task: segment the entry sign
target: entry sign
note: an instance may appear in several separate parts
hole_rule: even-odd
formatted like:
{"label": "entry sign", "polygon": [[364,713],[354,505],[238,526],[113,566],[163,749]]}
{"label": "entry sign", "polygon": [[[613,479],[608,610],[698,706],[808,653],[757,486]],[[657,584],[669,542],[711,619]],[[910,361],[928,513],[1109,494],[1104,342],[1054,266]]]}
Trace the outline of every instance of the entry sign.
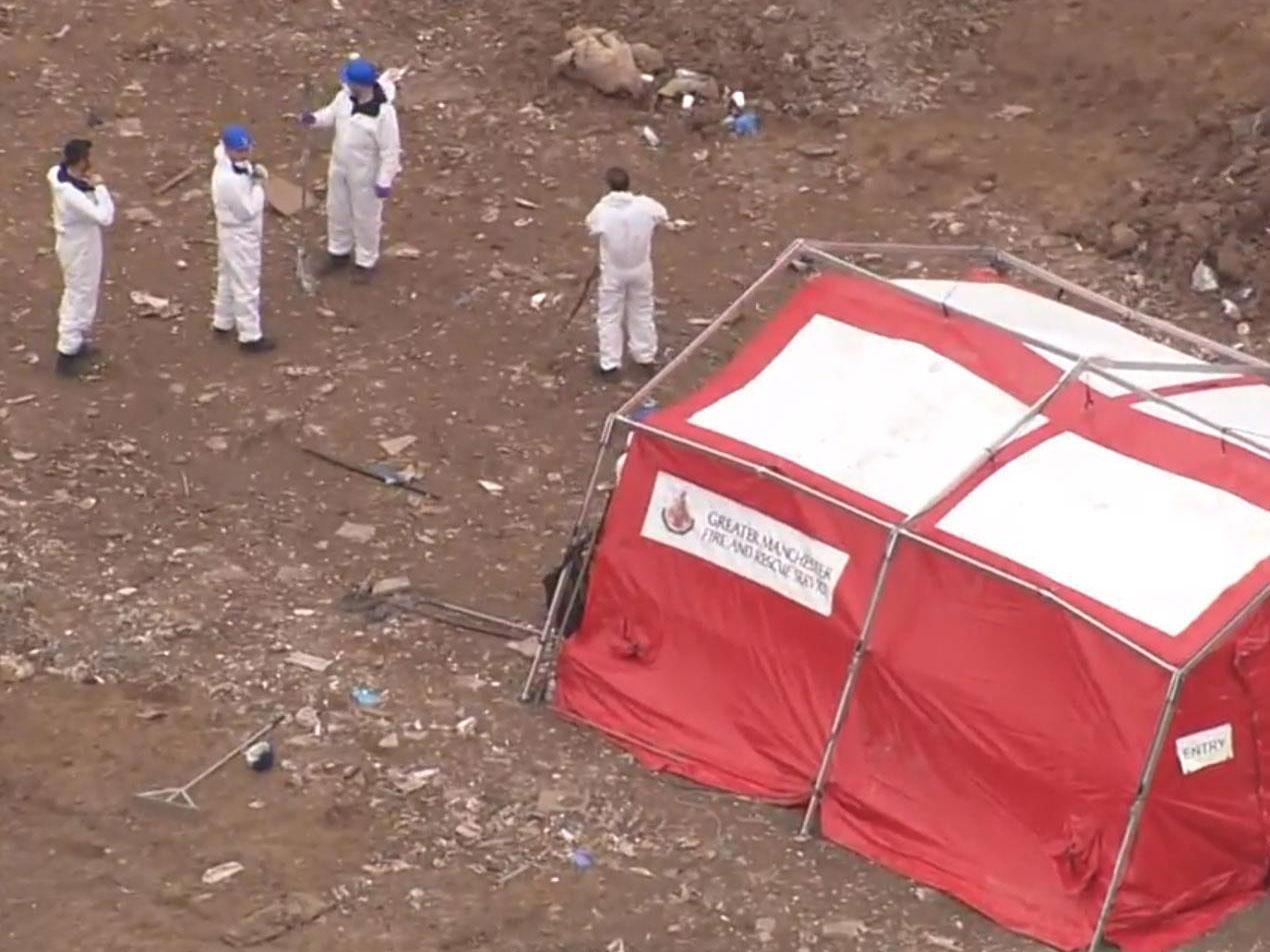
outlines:
{"label": "entry sign", "polygon": [[1176,740],[1176,750],[1181,770],[1185,776],[1212,766],[1229,761],[1234,758],[1232,725],[1230,723],[1181,737]]}

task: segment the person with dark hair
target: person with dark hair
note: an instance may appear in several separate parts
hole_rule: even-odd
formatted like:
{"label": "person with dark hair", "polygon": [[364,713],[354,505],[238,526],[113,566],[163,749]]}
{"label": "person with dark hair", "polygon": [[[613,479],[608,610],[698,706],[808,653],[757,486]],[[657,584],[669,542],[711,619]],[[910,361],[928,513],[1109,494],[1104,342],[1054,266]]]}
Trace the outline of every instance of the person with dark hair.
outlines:
{"label": "person with dark hair", "polygon": [[591,235],[599,239],[599,286],[597,295],[598,371],[602,377],[613,376],[620,368],[627,339],[632,360],[638,365],[651,369],[655,363],[658,345],[654,316],[653,271],[651,256],[652,236],[658,225],[666,223],[669,216],[665,207],[650,197],[631,193],[630,177],[626,170],[614,166],[605,173],[605,180],[609,191],[587,215],[586,224]]}
{"label": "person with dark hair", "polygon": [[101,231],[114,223],[115,207],[111,195],[94,170],[90,155],[93,143],[85,139],[73,139],[65,144],[60,162],[49,170],[47,177],[52,195],[52,216],[56,239],[56,252],[63,274],[64,289],[58,312],[56,371],[65,374],[76,373],[83,360],[91,351],[88,340],[97,313],[103,254]]}

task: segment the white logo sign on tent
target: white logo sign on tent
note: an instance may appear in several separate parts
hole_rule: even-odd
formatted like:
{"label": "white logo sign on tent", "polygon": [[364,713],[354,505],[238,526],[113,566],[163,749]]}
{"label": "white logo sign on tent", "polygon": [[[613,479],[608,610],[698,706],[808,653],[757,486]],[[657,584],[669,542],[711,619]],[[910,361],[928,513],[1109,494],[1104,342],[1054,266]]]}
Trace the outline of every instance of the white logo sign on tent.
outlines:
{"label": "white logo sign on tent", "polygon": [[755,583],[826,617],[832,613],[834,592],[849,561],[849,555],[763,513],[667,473],[658,472],[640,535],[704,560]]}

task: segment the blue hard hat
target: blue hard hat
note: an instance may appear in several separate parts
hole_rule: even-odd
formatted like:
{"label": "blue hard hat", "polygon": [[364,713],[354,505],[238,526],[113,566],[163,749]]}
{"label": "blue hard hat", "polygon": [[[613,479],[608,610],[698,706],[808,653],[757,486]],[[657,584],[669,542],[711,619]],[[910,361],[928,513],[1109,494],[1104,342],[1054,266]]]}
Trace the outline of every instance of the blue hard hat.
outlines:
{"label": "blue hard hat", "polygon": [[252,148],[255,144],[252,135],[246,127],[239,125],[230,125],[223,130],[221,138],[222,143],[228,150],[241,151]]}
{"label": "blue hard hat", "polygon": [[343,81],[349,85],[370,86],[375,84],[378,78],[378,71],[374,64],[367,59],[357,58],[348,62],[344,68],[342,76]]}

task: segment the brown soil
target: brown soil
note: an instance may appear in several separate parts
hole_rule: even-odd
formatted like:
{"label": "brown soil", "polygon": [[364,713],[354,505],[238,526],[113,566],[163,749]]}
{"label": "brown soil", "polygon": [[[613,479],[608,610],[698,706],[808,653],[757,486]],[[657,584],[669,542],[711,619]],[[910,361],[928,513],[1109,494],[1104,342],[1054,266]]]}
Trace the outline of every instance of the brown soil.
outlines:
{"label": "brown soil", "polygon": [[[1265,274],[1265,143],[1257,124],[1270,14],[1253,0],[1119,2],[876,0],[730,0],[721,4],[430,0],[227,1],[0,4],[0,54],[15,88],[0,104],[7,158],[0,170],[0,294],[0,652],[23,655],[38,671],[0,691],[0,949],[211,950],[247,915],[291,893],[319,897],[334,908],[270,941],[275,949],[529,950],[802,948],[1020,950],[1033,947],[951,902],[822,843],[794,841],[795,816],[650,777],[592,734],[514,700],[526,662],[498,641],[399,613],[356,610],[342,599],[365,581],[406,574],[418,589],[531,622],[541,613],[539,578],[562,548],[604,414],[639,381],[593,382],[587,320],[556,332],[592,256],[578,222],[598,194],[598,172],[618,160],[692,228],[660,239],[658,289],[665,343],[678,350],[795,236],[925,241],[949,233],[1011,247],[1070,276],[1210,334],[1257,349],[1267,340],[1256,297]],[[369,290],[333,278],[308,300],[292,278],[299,222],[268,221],[264,297],[276,354],[250,359],[208,333],[213,256],[205,170],[162,197],[153,188],[195,161],[205,162],[221,123],[248,120],[274,173],[296,178],[300,143],[292,124],[305,76],[327,85],[350,50],[416,69],[405,88],[406,170],[388,211],[386,244],[417,247],[419,258],[389,256]],[[88,133],[122,214],[108,241],[99,374],[71,383],[51,374],[57,285],[44,176],[62,139]],[[551,79],[545,66],[575,22],[609,25],[750,93],[765,117],[764,133],[746,141]],[[321,737],[291,722],[278,729],[279,768],[257,775],[237,760],[196,790],[197,814],[136,800],[138,790],[182,782],[271,716],[308,706],[321,718]],[[406,454],[442,501],[428,504],[300,454],[306,444],[363,464],[383,457],[380,439],[416,435]],[[1225,297],[1248,287],[1242,338],[1214,297],[1189,292],[1190,270],[1202,255],[1222,271]],[[1196,948],[1253,950],[1270,928],[1263,905]],[[127,296],[136,289],[174,299],[181,317],[137,317]],[[363,684],[388,692],[376,714],[354,709],[348,691]],[[335,660],[323,675],[284,662],[293,648]],[[227,883],[203,886],[203,870],[233,859],[245,868]],[[376,527],[365,544],[335,535],[345,521]],[[580,845],[596,856],[595,869],[575,869],[569,852]],[[144,137],[122,137],[117,119],[139,118]],[[798,145],[835,146],[830,158],[804,158]],[[646,122],[663,138],[654,152],[637,135]],[[125,220],[136,206],[153,212],[157,225]],[[409,794],[411,771],[438,769]],[[825,937],[829,922],[857,938]],[[1007,122],[1005,106],[1034,110]]]}

